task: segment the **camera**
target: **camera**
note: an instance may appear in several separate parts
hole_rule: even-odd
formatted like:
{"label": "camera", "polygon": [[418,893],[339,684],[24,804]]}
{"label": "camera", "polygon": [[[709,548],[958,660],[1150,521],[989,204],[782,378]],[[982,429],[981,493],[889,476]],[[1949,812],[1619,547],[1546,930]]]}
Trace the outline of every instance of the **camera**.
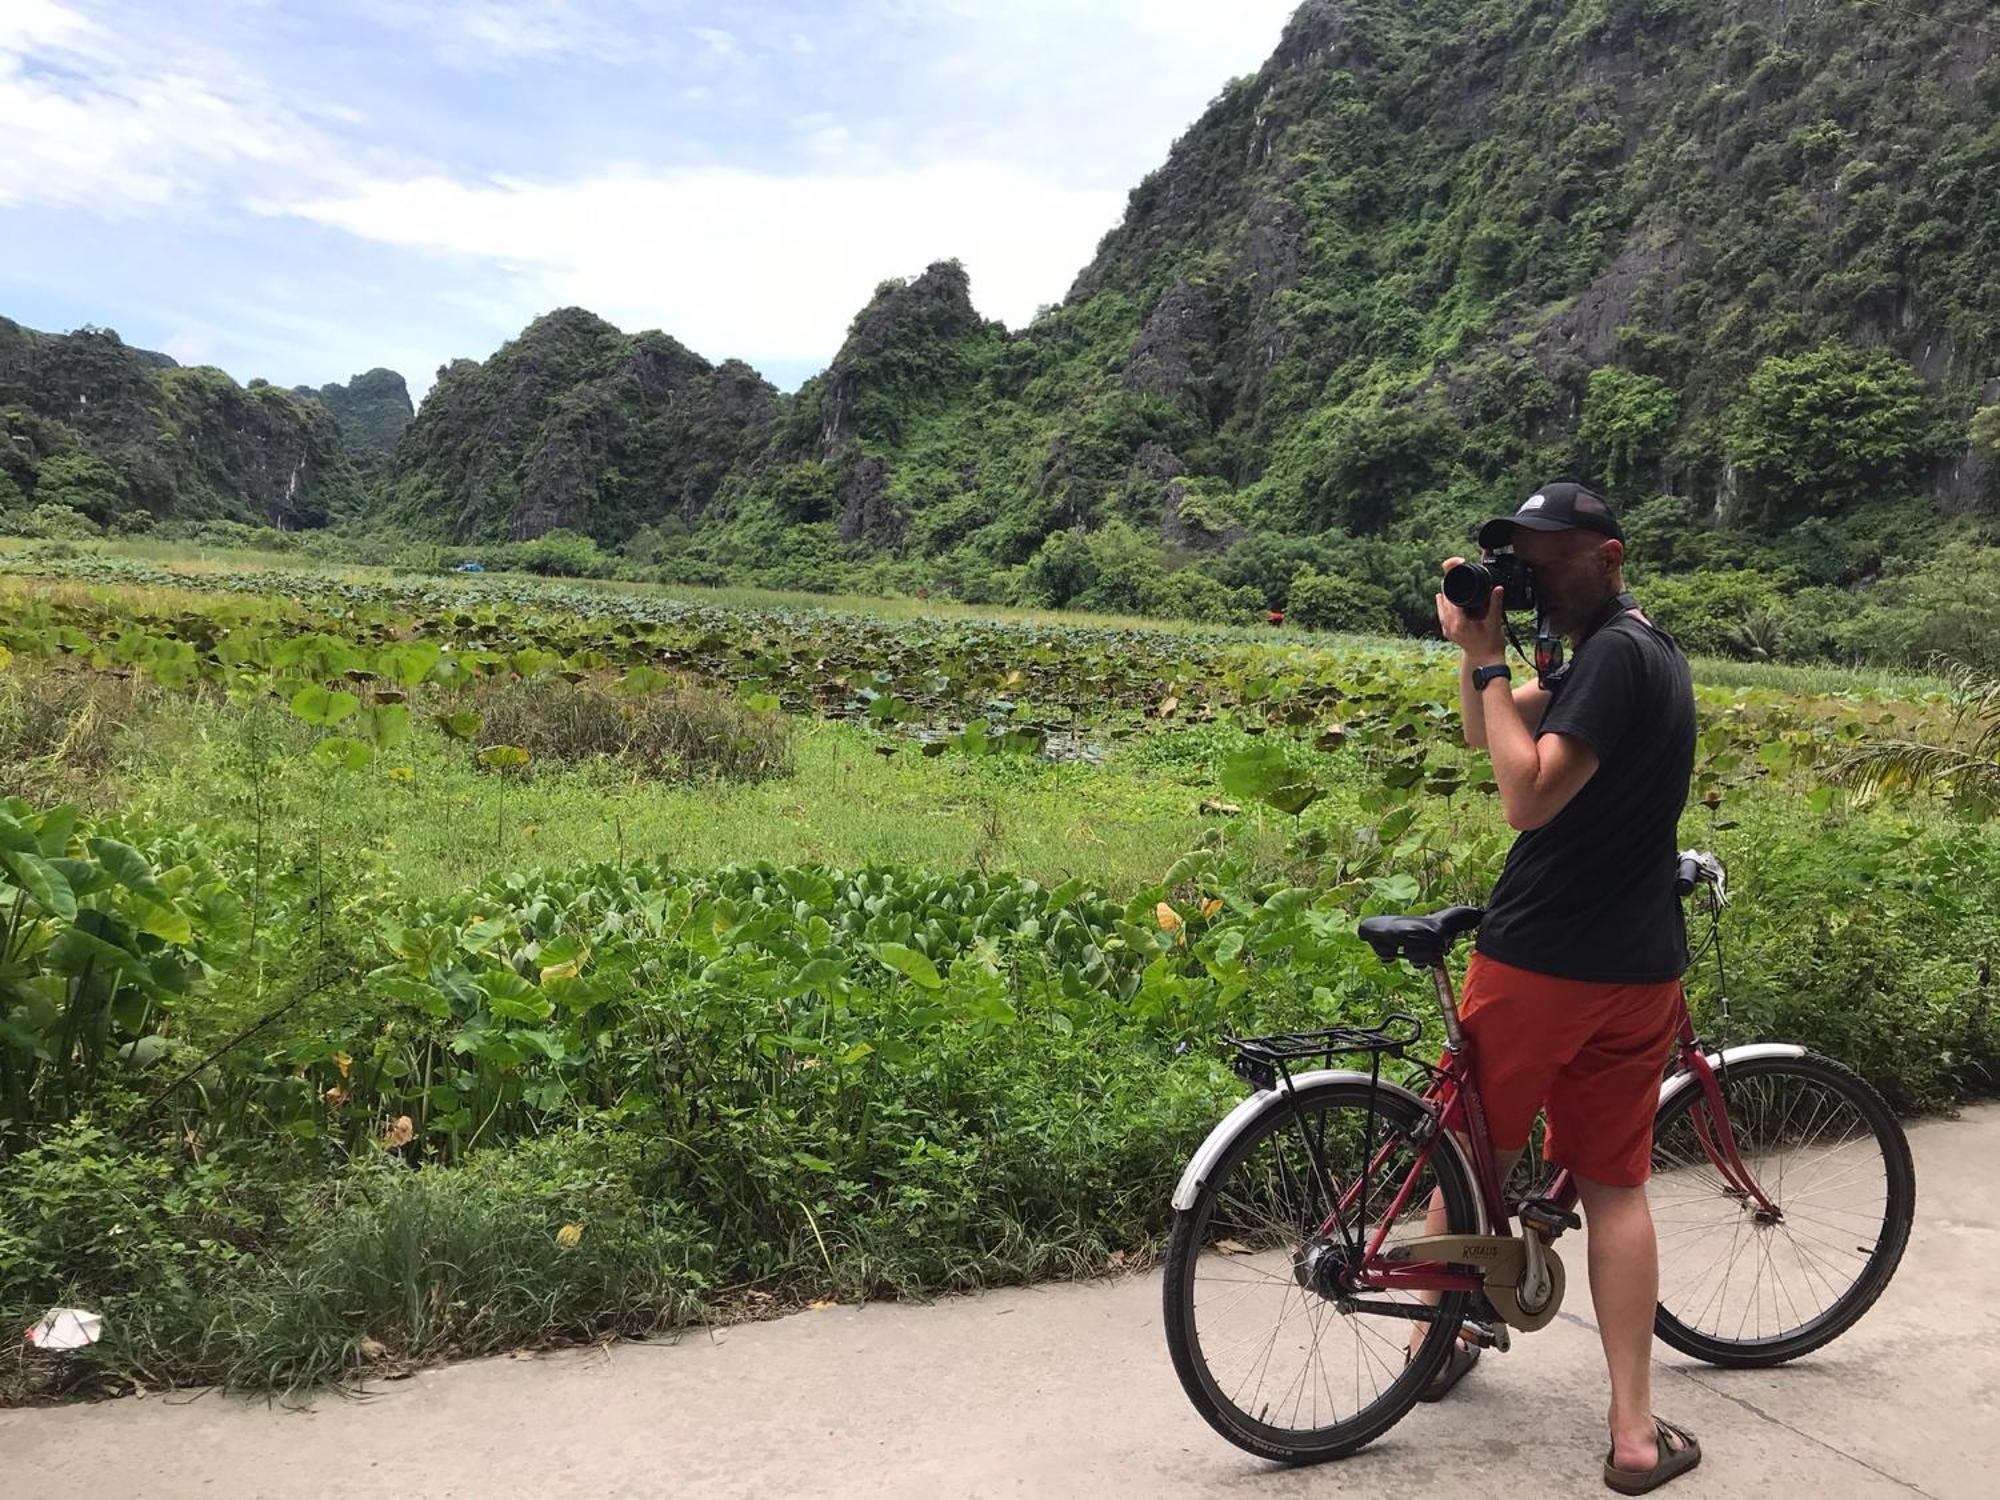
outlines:
{"label": "camera", "polygon": [[1528,611],[1536,607],[1531,569],[1508,549],[1487,553],[1480,562],[1462,562],[1448,570],[1443,577],[1442,591],[1449,601],[1473,617],[1483,617],[1493,588],[1504,588],[1503,609],[1510,611]]}

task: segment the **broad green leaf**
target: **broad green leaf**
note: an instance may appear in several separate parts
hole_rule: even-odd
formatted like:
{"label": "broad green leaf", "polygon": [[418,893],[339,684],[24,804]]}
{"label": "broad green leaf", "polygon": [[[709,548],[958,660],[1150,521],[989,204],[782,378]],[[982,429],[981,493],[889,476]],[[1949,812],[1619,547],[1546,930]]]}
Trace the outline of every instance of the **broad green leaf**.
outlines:
{"label": "broad green leaf", "polygon": [[379,749],[392,749],[407,739],[410,731],[410,718],[408,709],[400,704],[375,704],[365,711],[362,722],[362,731],[368,741]]}
{"label": "broad green leaf", "polygon": [[434,721],[449,738],[460,741],[469,741],[476,736],[483,723],[482,716],[474,712],[462,710],[450,713],[433,715]]}
{"label": "broad green leaf", "polygon": [[506,932],[508,925],[507,918],[496,916],[469,923],[459,934],[458,942],[468,952],[483,953]]}
{"label": "broad green leaf", "polygon": [[1223,789],[1234,797],[1258,800],[1294,816],[1323,795],[1309,777],[1291,765],[1281,748],[1271,744],[1257,744],[1231,755],[1223,762],[1220,779]]}
{"label": "broad green leaf", "polygon": [[406,689],[422,684],[441,660],[442,650],[437,644],[427,641],[410,641],[384,650],[377,656],[376,669],[380,675]]}
{"label": "broad green leaf", "polygon": [[7,812],[0,812],[0,849],[16,850],[33,854],[41,852],[39,841],[34,831]]}
{"label": "broad green leaf", "polygon": [[63,804],[48,809],[32,822],[32,828],[42,857],[53,859],[64,854],[75,831],[79,816],[77,808],[69,804]]}
{"label": "broad green leaf", "polygon": [[620,678],[615,685],[615,690],[626,696],[636,697],[660,690],[668,685],[671,679],[668,675],[652,667],[642,664],[633,667]]}
{"label": "broad green leaf", "polygon": [[75,918],[77,908],[74,894],[60,870],[36,854],[19,851],[0,851],[0,868],[14,884],[24,889],[45,913],[66,921]]}
{"label": "broad green leaf", "polygon": [[923,989],[934,990],[941,988],[943,982],[932,960],[920,951],[900,943],[881,943],[870,949],[876,959]]}
{"label": "broad green leaf", "polygon": [[531,759],[529,752],[521,747],[509,745],[493,745],[480,750],[475,757],[478,763],[490,769],[502,771],[518,770],[526,767]]}
{"label": "broad green leaf", "polygon": [[332,691],[314,684],[301,690],[290,699],[290,710],[306,723],[317,726],[330,726],[346,718],[357,709],[359,701],[354,694],[343,691]]}
{"label": "broad green leaf", "polygon": [[141,930],[175,944],[185,944],[193,940],[190,919],[174,902],[158,881],[150,864],[139,851],[121,842],[103,837],[91,837],[86,842],[87,851],[115,881],[135,897],[136,916]]}
{"label": "broad green leaf", "polygon": [[374,750],[366,742],[342,736],[328,736],[314,745],[310,757],[314,764],[323,768],[356,771],[364,769],[374,760]]}

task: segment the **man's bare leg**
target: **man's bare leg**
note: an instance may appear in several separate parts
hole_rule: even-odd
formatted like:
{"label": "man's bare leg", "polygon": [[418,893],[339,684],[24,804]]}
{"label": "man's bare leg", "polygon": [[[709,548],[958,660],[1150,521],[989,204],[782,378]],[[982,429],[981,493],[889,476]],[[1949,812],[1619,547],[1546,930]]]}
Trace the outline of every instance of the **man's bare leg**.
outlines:
{"label": "man's bare leg", "polygon": [[1657,1462],[1657,1437],[1650,1402],[1651,1349],[1658,1292],[1657,1243],[1645,1188],[1596,1183],[1580,1177],[1576,1179],[1587,1227],[1589,1281],[1611,1384],[1610,1423],[1614,1466],[1645,1471]]}
{"label": "man's bare leg", "polygon": [[[1425,1222],[1425,1235],[1445,1234],[1451,1230],[1441,1189],[1434,1189],[1429,1202]],[[1525,1147],[1496,1154],[1496,1169],[1503,1186]],[[1414,1352],[1423,1342],[1428,1330],[1425,1324],[1413,1323],[1408,1347]],[[1440,1302],[1442,1293],[1434,1291],[1419,1291],[1419,1301],[1435,1307]],[[1465,1154],[1464,1159],[1469,1163],[1472,1159],[1469,1144],[1463,1135],[1453,1132]],[[1509,1227],[1502,1225],[1497,1232],[1505,1233]]]}

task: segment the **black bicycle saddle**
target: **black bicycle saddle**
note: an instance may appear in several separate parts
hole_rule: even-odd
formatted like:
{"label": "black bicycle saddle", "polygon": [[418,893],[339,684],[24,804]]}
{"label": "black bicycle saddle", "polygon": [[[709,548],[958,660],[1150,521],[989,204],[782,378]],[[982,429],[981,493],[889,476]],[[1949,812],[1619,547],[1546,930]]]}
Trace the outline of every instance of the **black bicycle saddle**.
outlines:
{"label": "black bicycle saddle", "polygon": [[1357,932],[1385,964],[1401,957],[1420,967],[1438,966],[1458,937],[1477,928],[1483,916],[1482,907],[1454,905],[1427,916],[1378,916],[1361,920]]}

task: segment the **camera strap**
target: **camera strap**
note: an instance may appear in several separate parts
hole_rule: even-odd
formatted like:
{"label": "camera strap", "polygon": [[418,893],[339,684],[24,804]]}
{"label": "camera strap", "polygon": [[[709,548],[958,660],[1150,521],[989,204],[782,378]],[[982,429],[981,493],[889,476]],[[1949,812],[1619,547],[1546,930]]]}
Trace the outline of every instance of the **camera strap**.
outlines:
{"label": "camera strap", "polygon": [[[1539,682],[1544,689],[1553,693],[1559,689],[1567,674],[1569,664],[1565,661],[1562,637],[1550,627],[1546,612],[1538,613],[1534,660]],[[1581,638],[1586,641],[1599,630],[1621,615],[1639,608],[1636,598],[1628,591],[1619,591],[1599,612]],[[1658,629],[1645,621],[1649,628]]]}

